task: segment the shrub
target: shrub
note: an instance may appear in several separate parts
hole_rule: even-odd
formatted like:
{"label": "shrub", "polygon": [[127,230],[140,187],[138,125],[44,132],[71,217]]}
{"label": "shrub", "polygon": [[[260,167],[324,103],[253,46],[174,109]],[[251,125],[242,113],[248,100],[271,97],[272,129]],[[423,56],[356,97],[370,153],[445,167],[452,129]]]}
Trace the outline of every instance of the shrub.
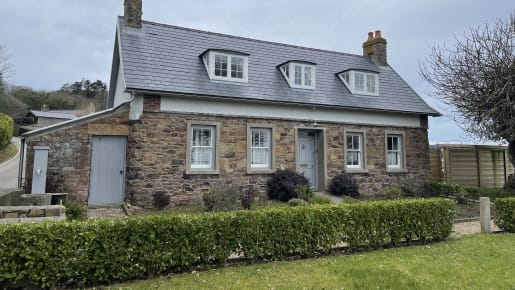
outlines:
{"label": "shrub", "polygon": [[211,187],[209,191],[203,193],[202,198],[204,205],[205,211],[231,211],[235,210],[240,209],[241,186],[234,184],[225,185],[223,184],[218,184]]}
{"label": "shrub", "polygon": [[7,115],[0,113],[0,149],[2,149],[6,147],[10,144],[13,133],[14,127],[13,128],[14,123],[12,118]]}
{"label": "shrub", "polygon": [[329,186],[330,192],[334,195],[340,196],[344,195],[349,196],[353,198],[358,198],[359,196],[358,186],[356,180],[350,174],[346,173],[342,173],[335,176],[331,179]]}
{"label": "shrub", "polygon": [[467,185],[454,184],[443,182],[429,181],[424,184],[422,192],[422,197],[430,197],[441,196],[452,197],[458,200],[458,201],[462,200],[471,199],[478,200],[481,196],[485,197],[489,197],[493,199],[500,197],[515,197],[515,191],[504,189],[500,189],[480,188]]}
{"label": "shrub", "polygon": [[65,199],[63,203],[65,207],[66,218],[69,220],[86,220],[87,218],[87,210],[86,206],[85,206],[79,202],[71,200]]}
{"label": "shrub", "polygon": [[314,191],[312,187],[308,184],[309,185],[298,185],[296,188],[296,190],[298,198],[299,198],[307,202],[308,202],[312,199],[314,195]]}
{"label": "shrub", "polygon": [[240,197],[241,207],[242,205],[243,209],[250,210],[252,205],[254,202],[258,194],[258,191],[255,186],[251,185],[247,185]]}
{"label": "shrub", "polygon": [[303,199],[297,198],[293,198],[288,201],[288,205],[293,207],[300,206],[304,206],[308,204],[308,202]]}
{"label": "shrub", "polygon": [[316,195],[312,197],[309,202],[311,204],[331,204],[332,202],[330,198],[317,195]]}
{"label": "shrub", "polygon": [[324,205],[275,208],[261,211],[240,211],[225,213],[208,213],[197,215],[163,215],[104,220],[89,220],[85,222],[51,222],[35,224],[8,224],[0,227],[0,284],[7,288],[18,281],[28,281],[38,288],[81,288],[91,284],[142,278],[168,271],[186,270],[210,264],[221,265],[234,253],[239,253],[249,261],[262,258],[278,260],[293,256],[309,256],[327,252],[336,245],[345,242],[351,249],[367,249],[396,245],[404,241],[418,240],[424,242],[443,240],[450,234],[455,214],[453,201],[445,199],[412,199],[337,205]]}
{"label": "shrub", "polygon": [[158,191],[153,194],[153,205],[159,209],[163,209],[164,208],[170,204],[170,197],[163,191]]}
{"label": "shrub", "polygon": [[497,198],[494,203],[496,215],[495,213],[494,219],[495,223],[502,229],[508,232],[515,233],[515,197],[511,197],[509,198]]}
{"label": "shrub", "polygon": [[296,190],[298,185],[310,185],[306,177],[290,169],[284,170],[279,170],[275,172],[272,176],[267,182],[267,192],[269,199],[284,201],[286,202],[292,198],[297,198],[298,194]]}
{"label": "shrub", "polygon": [[387,199],[399,199],[401,196],[402,192],[400,187],[396,186],[388,186],[385,191],[385,195]]}

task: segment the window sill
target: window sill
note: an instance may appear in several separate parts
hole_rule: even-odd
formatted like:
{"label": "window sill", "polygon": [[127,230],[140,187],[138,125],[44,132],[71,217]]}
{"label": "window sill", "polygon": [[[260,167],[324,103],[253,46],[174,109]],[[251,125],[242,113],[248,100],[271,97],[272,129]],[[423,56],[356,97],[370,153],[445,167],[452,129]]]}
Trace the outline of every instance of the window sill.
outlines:
{"label": "window sill", "polygon": [[256,169],[247,168],[247,173],[248,175],[255,174],[271,174],[275,172],[273,169],[260,169],[256,168]]}
{"label": "window sill", "polygon": [[345,168],[345,172],[348,173],[367,173],[369,172],[368,169],[356,168]]}
{"label": "window sill", "polygon": [[208,170],[196,169],[188,169],[190,170],[186,170],[186,174],[191,175],[211,174],[214,175],[219,174],[219,170],[207,169]]}
{"label": "window sill", "polygon": [[386,171],[388,173],[407,173],[408,171],[407,169],[403,168],[387,168]]}

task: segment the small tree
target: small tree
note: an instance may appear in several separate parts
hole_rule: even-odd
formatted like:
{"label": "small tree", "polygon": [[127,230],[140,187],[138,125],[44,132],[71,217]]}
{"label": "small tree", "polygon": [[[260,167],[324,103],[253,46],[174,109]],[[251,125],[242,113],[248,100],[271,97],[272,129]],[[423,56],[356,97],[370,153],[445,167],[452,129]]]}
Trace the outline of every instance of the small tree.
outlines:
{"label": "small tree", "polygon": [[0,149],[7,147],[10,143],[13,133],[13,119],[7,115],[0,113]]}
{"label": "small tree", "polygon": [[460,126],[467,132],[484,140],[505,141],[509,144],[508,149],[511,163],[515,165],[515,38],[515,14],[512,14],[509,19],[501,20],[494,24],[486,23],[483,27],[473,28],[460,39],[456,39],[456,46],[452,49],[439,45],[434,46],[421,70],[422,77],[429,82],[433,89],[432,93],[442,101],[455,109],[454,115]]}

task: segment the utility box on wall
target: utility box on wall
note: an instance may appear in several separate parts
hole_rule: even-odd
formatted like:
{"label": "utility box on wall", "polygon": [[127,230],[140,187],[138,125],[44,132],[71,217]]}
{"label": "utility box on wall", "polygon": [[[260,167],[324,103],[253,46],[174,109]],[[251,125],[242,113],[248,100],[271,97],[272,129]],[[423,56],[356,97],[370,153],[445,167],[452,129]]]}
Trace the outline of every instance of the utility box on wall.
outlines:
{"label": "utility box on wall", "polygon": [[49,147],[47,146],[34,146],[34,163],[33,170],[32,183],[31,194],[41,194],[45,193],[46,184],[47,168],[48,155]]}

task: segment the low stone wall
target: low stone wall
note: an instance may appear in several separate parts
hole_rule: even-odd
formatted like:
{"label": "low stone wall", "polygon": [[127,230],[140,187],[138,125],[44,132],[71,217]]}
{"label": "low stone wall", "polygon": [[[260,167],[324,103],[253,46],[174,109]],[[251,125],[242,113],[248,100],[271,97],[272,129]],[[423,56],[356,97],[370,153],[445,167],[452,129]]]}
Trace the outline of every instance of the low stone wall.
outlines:
{"label": "low stone wall", "polygon": [[46,206],[10,206],[0,207],[0,223],[32,222],[44,221],[49,220],[66,220],[65,207],[61,205],[48,205]]}

